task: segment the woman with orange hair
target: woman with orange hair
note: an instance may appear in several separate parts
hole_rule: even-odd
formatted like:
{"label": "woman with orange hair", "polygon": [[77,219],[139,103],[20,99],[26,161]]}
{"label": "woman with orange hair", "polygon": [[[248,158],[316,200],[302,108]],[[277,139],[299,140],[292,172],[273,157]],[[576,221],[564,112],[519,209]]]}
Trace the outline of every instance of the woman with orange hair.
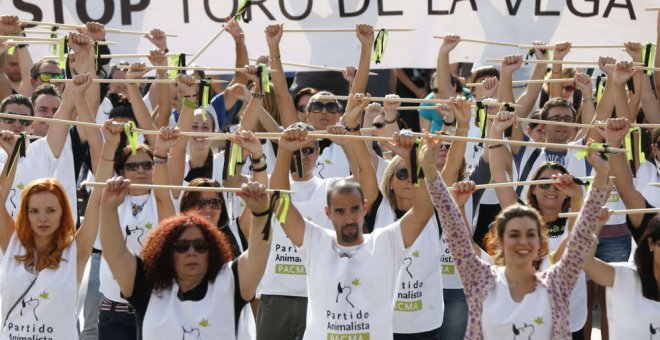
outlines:
{"label": "woman with orange hair", "polygon": [[[77,232],[65,191],[59,182],[52,178],[43,178],[32,181],[23,190],[15,222],[3,204],[0,213],[0,247],[5,256],[0,266],[0,285],[2,329],[0,333],[0,339],[23,339],[30,338],[74,339],[78,337],[76,305],[79,285],[97,233],[101,190],[94,190],[89,200],[86,216],[82,225]],[[103,130],[106,141],[103,152],[113,152],[124,126],[107,121]],[[0,182],[0,199],[4,202],[7,198],[16,170],[11,161],[7,161]],[[9,131],[0,131],[0,145],[10,156],[15,147],[18,137]],[[102,159],[97,169],[96,179],[103,180],[111,175],[111,162]]]}

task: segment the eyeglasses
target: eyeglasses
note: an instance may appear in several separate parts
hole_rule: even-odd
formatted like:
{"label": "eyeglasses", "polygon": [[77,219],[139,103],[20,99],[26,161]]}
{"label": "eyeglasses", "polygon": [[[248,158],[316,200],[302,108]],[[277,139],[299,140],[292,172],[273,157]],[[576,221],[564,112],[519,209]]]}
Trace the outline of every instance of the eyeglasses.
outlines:
{"label": "eyeglasses", "polygon": [[323,111],[324,107],[326,111],[327,112],[331,114],[337,114],[339,111],[339,104],[335,102],[321,103],[323,102],[312,102],[310,103],[309,104],[309,112],[315,113],[319,113]]}
{"label": "eyeglasses", "polygon": [[[30,126],[32,123],[32,121],[20,119],[12,118],[2,118],[3,122],[8,125],[14,124],[18,119],[18,123],[22,125],[23,126]],[[6,112],[9,114],[25,116],[29,116],[17,113],[11,112]]]}
{"label": "eyeglasses", "polygon": [[409,177],[408,169],[406,168],[399,168],[394,172],[394,176],[399,180],[404,181],[408,179]]}
{"label": "eyeglasses", "polygon": [[48,82],[52,79],[64,79],[64,75],[60,73],[42,72],[40,73],[38,73],[38,78],[43,82]]}
{"label": "eyeglasses", "polygon": [[206,207],[210,207],[210,208],[215,210],[220,209],[222,203],[222,199],[218,198],[214,198],[210,199],[198,199],[196,202],[195,206],[199,209],[205,209]]}
{"label": "eyeglasses", "polygon": [[374,122],[373,125],[376,129],[380,129],[384,128],[386,124],[382,122]]}
{"label": "eyeglasses", "polygon": [[574,122],[574,118],[571,116],[551,116],[553,117],[549,117],[545,120],[551,121],[558,122]]}
{"label": "eyeglasses", "polygon": [[306,112],[306,105],[299,105],[296,107],[298,112]]}
{"label": "eyeglasses", "polygon": [[153,167],[153,161],[146,161],[142,162],[133,162],[125,163],[124,165],[124,169],[128,171],[137,171],[139,167],[146,171],[151,170]]}
{"label": "eyeglasses", "polygon": [[562,86],[562,90],[564,90],[568,92],[574,92],[576,89],[577,88],[573,85],[565,85],[567,86]]}
{"label": "eyeglasses", "polygon": [[209,248],[209,244],[206,240],[202,239],[189,240],[183,239],[178,239],[173,244],[174,251],[178,253],[185,253],[189,250],[191,245],[192,245],[196,253],[202,254],[207,252]]}
{"label": "eyeglasses", "polygon": [[301,151],[303,154],[308,155],[314,154],[316,151],[317,150],[313,147],[304,147],[306,148],[302,148]]}

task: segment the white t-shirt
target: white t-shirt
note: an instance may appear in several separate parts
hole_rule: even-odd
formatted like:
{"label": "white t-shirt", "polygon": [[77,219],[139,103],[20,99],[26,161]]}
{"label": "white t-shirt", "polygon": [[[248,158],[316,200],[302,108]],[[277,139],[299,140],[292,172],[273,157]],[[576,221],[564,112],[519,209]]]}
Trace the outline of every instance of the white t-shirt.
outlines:
{"label": "white t-shirt", "polygon": [[[27,271],[24,264],[17,261],[14,256],[25,254],[26,251],[14,233],[11,237],[4,260],[0,266],[0,296],[2,296],[2,319],[3,325],[0,339],[4,340],[25,339],[78,339],[78,333],[76,325],[77,273],[77,253],[75,240],[63,251],[62,258],[57,269],[41,269],[31,288],[27,289],[36,277],[31,272]],[[12,306],[18,301],[15,307],[7,317]]]}
{"label": "white t-shirt", "polygon": [[512,299],[509,286],[505,274],[505,267],[496,267],[496,273],[495,284],[489,291],[483,304],[483,310],[481,323],[483,332],[484,340],[517,339],[552,339],[552,321],[550,299],[546,288],[538,283],[534,291],[524,296],[522,301],[518,303]]}
{"label": "white t-shirt", "polygon": [[[587,303],[587,295],[586,276],[582,269],[579,274],[575,285],[569,297],[569,320],[571,333],[578,331],[584,327],[587,317],[588,312]],[[540,271],[543,271],[547,269],[551,266],[549,256],[545,256],[540,266]],[[553,249],[549,251],[555,251]]]}
{"label": "white t-shirt", "polygon": [[331,145],[323,149],[322,153],[318,156],[317,164],[314,170],[314,176],[321,178],[346,177],[350,176],[350,168],[348,160],[345,153],[340,145],[333,143]]}
{"label": "white t-shirt", "polygon": [[[58,160],[53,153],[45,137],[35,141],[30,142],[26,150],[26,157],[19,157],[14,181],[9,192],[5,205],[10,215],[15,218],[18,212],[23,189],[31,182],[37,179],[53,177],[57,170],[58,164]],[[0,166],[3,167],[9,157],[3,150],[0,150]],[[2,176],[6,176],[3,172]]]}
{"label": "white t-shirt", "polygon": [[[127,248],[134,254],[140,254],[143,245],[152,229],[156,227],[159,223],[156,199],[152,191],[146,195],[136,196],[126,195],[123,203],[118,207],[119,221],[122,233],[126,243]],[[107,298],[113,301],[127,303],[125,299],[121,297],[120,288],[113,276],[109,266],[106,260],[102,258],[99,271],[100,281],[100,292]],[[134,204],[143,205],[141,211],[134,216],[132,207]]]}
{"label": "white t-shirt", "polygon": [[611,339],[656,339],[660,338],[660,302],[655,301],[645,298],[642,294],[642,290],[641,281],[634,265],[627,263],[609,263],[615,269],[615,275],[613,286],[606,288],[606,299],[608,315],[609,333]]}
{"label": "white t-shirt", "polygon": [[358,246],[344,247],[337,244],[335,232],[310,223],[305,223],[304,241],[299,251],[308,270],[307,283],[308,293],[307,321],[304,339],[392,339],[393,333],[392,321],[393,313],[393,302],[396,290],[397,275],[406,252],[402,237],[400,224],[398,222],[384,228],[377,229],[373,233],[364,235],[364,242]]}
{"label": "white t-shirt", "polygon": [[[651,162],[648,161],[641,164],[636,174],[635,182],[635,186],[641,193],[647,201],[650,204],[655,207],[660,207],[660,187],[648,185],[651,183],[656,183],[660,182],[660,168]],[[660,164],[660,159],[655,162]]]}
{"label": "white t-shirt", "polygon": [[[267,265],[259,289],[259,294],[307,297],[306,269],[297,248],[291,242],[284,232],[277,219],[272,219],[272,234],[270,252]],[[290,178],[291,188],[295,193],[291,197],[291,202],[301,214],[306,221],[311,221],[321,225],[326,228],[333,229],[332,224],[325,214],[327,188],[338,179],[337,178],[323,179],[313,176],[309,181],[295,181]]]}

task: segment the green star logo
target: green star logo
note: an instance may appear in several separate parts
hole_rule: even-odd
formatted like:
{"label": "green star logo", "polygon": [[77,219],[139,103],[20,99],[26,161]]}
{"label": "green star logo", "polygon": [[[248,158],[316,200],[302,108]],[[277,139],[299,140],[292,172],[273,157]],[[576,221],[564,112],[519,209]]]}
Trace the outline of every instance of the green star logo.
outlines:
{"label": "green star logo", "polygon": [[360,285],[360,280],[359,278],[355,278],[355,279],[351,281],[352,285],[356,286],[356,287]]}
{"label": "green star logo", "polygon": [[210,326],[210,325],[207,319],[203,319],[199,322],[199,326],[202,327],[206,327]]}
{"label": "green star logo", "polygon": [[49,299],[49,293],[45,291],[43,291],[39,296],[40,298],[45,300],[48,299]]}
{"label": "green star logo", "polygon": [[538,325],[540,325],[544,324],[544,320],[543,317],[540,316],[535,319],[534,318],[534,323]]}
{"label": "green star logo", "polygon": [[412,254],[413,257],[418,258],[420,257],[420,254],[419,250],[415,250]]}
{"label": "green star logo", "polygon": [[312,221],[312,217],[311,216],[307,216],[305,217],[308,221]]}
{"label": "green star logo", "polygon": [[146,223],[145,226],[145,228],[150,230],[153,226],[152,223]]}
{"label": "green star logo", "polygon": [[25,186],[23,183],[19,183],[18,185],[17,183],[17,188],[21,190],[23,190]]}
{"label": "green star logo", "polygon": [[323,161],[325,162],[324,163],[329,165],[332,164],[333,164],[332,161],[333,160],[327,159]]}

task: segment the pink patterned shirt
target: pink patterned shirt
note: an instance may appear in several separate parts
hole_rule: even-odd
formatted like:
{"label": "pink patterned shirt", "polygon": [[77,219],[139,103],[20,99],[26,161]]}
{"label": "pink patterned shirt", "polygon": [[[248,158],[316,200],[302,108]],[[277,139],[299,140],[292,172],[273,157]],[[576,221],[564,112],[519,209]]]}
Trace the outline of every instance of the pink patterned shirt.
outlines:
{"label": "pink patterned shirt", "polygon": [[[484,331],[481,327],[481,318],[484,300],[495,283],[495,267],[483,262],[474,253],[460,211],[440,177],[434,183],[428,184],[433,203],[440,216],[447,242],[450,248],[461,278],[469,308],[468,325],[466,330],[465,339],[482,339]],[[537,274],[537,281],[548,290],[552,315],[553,340],[560,339],[572,339],[568,321],[569,313],[568,302],[570,294],[577,280],[579,273],[583,266],[585,257],[589,250],[596,245],[597,241],[593,234],[599,223],[598,215],[601,207],[605,204],[609,191],[592,187],[573,231],[570,235],[566,251],[561,260],[544,271]]]}

